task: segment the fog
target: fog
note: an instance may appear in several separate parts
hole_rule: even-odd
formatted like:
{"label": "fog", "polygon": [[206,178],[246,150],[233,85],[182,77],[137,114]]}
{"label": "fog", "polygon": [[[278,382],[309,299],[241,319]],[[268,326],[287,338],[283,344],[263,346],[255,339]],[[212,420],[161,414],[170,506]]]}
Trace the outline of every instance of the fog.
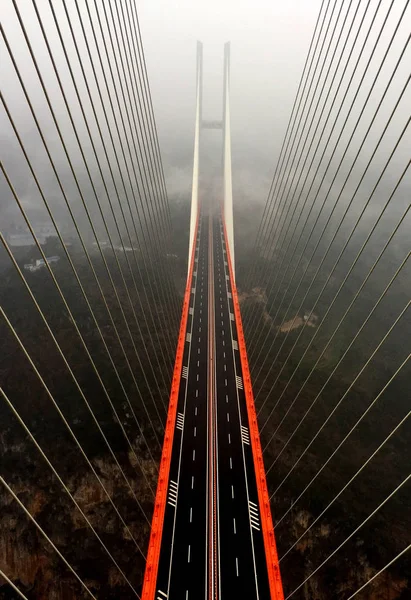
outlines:
{"label": "fog", "polygon": [[[223,43],[231,40],[231,91],[233,182],[237,204],[256,202],[262,207],[266,199],[273,173],[274,162],[278,154],[320,5],[320,1],[263,2],[256,8],[252,2],[214,2],[192,3],[187,1],[176,3],[143,1],[137,5],[169,198],[173,202],[178,197],[186,199],[190,196],[194,124],[196,41],[201,40],[204,46],[203,118],[220,119],[222,110]],[[15,11],[11,3],[3,11],[4,29],[16,62],[56,165],[60,171],[66,192],[85,236],[89,235],[84,212],[80,209],[76,186],[69,173],[69,169]],[[60,225],[71,233],[67,212],[14,68],[5,45],[2,40],[2,77],[4,97],[26,149]],[[19,10],[75,168],[83,170],[72,129],[31,0],[19,2]],[[43,203],[22,155],[8,117],[2,105],[0,112],[0,139],[4,163],[18,195],[34,223],[48,221]],[[77,127],[89,159],[90,148],[48,1],[42,0],[37,3]],[[91,116],[73,44],[66,23],[63,3],[53,3],[82,96],[86,115]],[[1,176],[1,212],[2,229],[6,234],[10,226],[23,224],[13,196]],[[212,159],[220,156],[221,132],[204,132],[202,151],[203,166],[211,159],[217,178],[219,162]],[[67,3],[77,36],[80,28],[73,5]],[[86,176],[80,180],[90,198],[91,191]],[[79,51],[85,56],[86,47],[78,34]],[[102,186],[97,175],[98,194],[104,196]],[[84,60],[85,72],[91,75],[90,65]],[[98,212],[91,208],[94,220],[99,221]],[[103,116],[96,103],[97,115]],[[86,19],[86,30],[91,33]]]}
{"label": "fog", "polygon": [[[169,199],[173,202],[190,197],[194,130],[196,41],[204,43],[203,113],[205,119],[220,119],[222,110],[223,44],[231,41],[231,118],[234,206],[237,211],[255,206],[255,222],[246,236],[251,239],[268,194],[320,8],[325,9],[320,1],[258,2],[177,2],[142,0],[137,6]],[[307,144],[297,158],[316,151],[316,145],[325,144],[335,118],[337,127],[323,161],[332,160],[329,172],[319,169],[316,185],[324,175],[323,189],[317,203],[321,205],[323,191],[329,189],[331,198],[338,195],[351,161],[360,149],[356,166],[346,185],[336,212],[337,217],[342,214],[387,123],[401,90],[405,90],[358,194],[363,199],[353,207],[353,215],[360,210],[385,164],[407,119],[411,95],[407,80],[409,59],[406,3],[368,2],[334,2],[328,32],[330,53],[338,48],[334,62],[342,56],[341,67],[327,76],[330,59],[326,60],[317,84],[325,93],[333,88],[327,106],[319,92],[310,106],[313,115],[321,115],[321,127],[307,126],[301,139],[307,138]],[[32,1],[24,0],[18,7],[68,150],[87,198],[94,196],[84,169],[70,119],[74,119],[103,209],[107,208],[108,194],[114,194],[114,181],[109,181],[107,194],[91,153],[90,143],[81,112],[87,116],[97,149],[101,154],[101,144],[92,113],[94,109],[108,140],[108,132],[81,31],[79,18],[73,3],[53,2],[82,102],[77,100],[48,0],[36,2],[66,95],[63,100]],[[11,2],[4,11],[4,29],[15,60],[72,205],[78,210],[78,191],[71,175],[14,8]],[[67,223],[67,212],[6,46],[2,40],[2,81],[6,104],[60,223]],[[1,146],[5,166],[20,198],[35,220],[46,220],[41,199],[22,155],[4,107],[0,111]],[[408,129],[393,155],[392,162],[367,210],[367,215],[377,215],[407,161],[410,136]],[[221,151],[221,131],[203,131],[201,152],[202,166],[211,165],[206,175],[218,179]],[[287,195],[292,203],[308,185],[318,165],[318,157],[305,163],[300,172],[292,160],[288,166]],[[3,232],[18,218],[19,212],[5,182],[1,180],[1,216]],[[369,27],[373,30],[340,114],[339,104]],[[65,11],[67,5],[93,101],[87,95]],[[408,173],[398,190],[392,214],[408,204],[410,180]],[[343,167],[334,180],[332,176],[358,118],[360,123],[350,144]],[[135,107],[132,97],[122,99],[120,94],[118,113],[127,120]],[[79,4],[87,38],[92,36],[85,5]],[[104,10],[104,4],[90,3],[92,19],[97,24],[97,13]],[[398,59],[400,63],[380,108],[379,103]],[[103,39],[97,31],[97,45],[91,45],[92,54],[97,63],[96,51]],[[349,43],[345,52],[340,49],[351,23]],[[340,140],[338,130],[346,117],[347,123]],[[76,216],[82,226],[85,221],[84,212],[79,211]],[[339,80],[343,82],[334,102],[332,98]],[[376,52],[371,56],[372,47],[381,29]],[[355,38],[355,50],[348,61],[348,52]],[[404,9],[405,17],[397,32],[396,26]],[[108,176],[108,164],[102,160],[102,172]],[[115,95],[116,85],[109,82],[110,95]],[[121,132],[114,135],[117,146],[123,136]],[[98,214],[91,203],[91,215],[98,220]],[[363,137],[370,125],[367,141],[362,147]],[[370,57],[371,62],[368,74],[362,79]],[[67,114],[65,100],[71,108],[71,118]],[[386,50],[388,56],[379,72]],[[128,131],[132,132],[133,123],[129,120]],[[363,115],[362,103],[366,101],[367,107]],[[375,122],[373,112],[378,104]]]}
{"label": "fog", "polygon": [[[139,5],[140,23],[143,37],[157,123],[170,194],[190,183],[190,175],[181,183],[182,170],[175,144],[189,161],[193,143],[195,96],[195,62],[196,40],[201,40],[204,45],[203,112],[205,119],[217,119],[222,116],[223,43],[231,41],[231,98],[233,174],[234,194],[253,183],[255,187],[254,198],[261,202],[265,201],[275,161],[279,151],[321,3],[317,0],[284,2],[260,1],[193,2],[188,0],[172,3],[162,0],[155,2],[144,0]],[[183,166],[189,171],[191,167],[189,163]]]}

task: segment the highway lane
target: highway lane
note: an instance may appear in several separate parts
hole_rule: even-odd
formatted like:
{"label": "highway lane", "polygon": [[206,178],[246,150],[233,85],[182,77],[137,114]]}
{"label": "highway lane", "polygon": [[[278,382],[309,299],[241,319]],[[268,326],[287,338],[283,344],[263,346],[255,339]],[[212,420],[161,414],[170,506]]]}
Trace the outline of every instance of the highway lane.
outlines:
{"label": "highway lane", "polygon": [[218,214],[210,215],[204,210],[199,219],[191,298],[178,403],[178,412],[171,459],[170,476],[157,580],[156,600],[207,600],[241,598],[264,600],[270,598],[264,546],[260,524],[257,491],[250,440],[240,358],[236,341],[237,336],[222,222]]}
{"label": "highway lane", "polygon": [[157,599],[180,598],[187,600],[206,598],[207,530],[207,475],[206,470],[208,438],[207,423],[207,400],[208,388],[207,384],[208,314],[208,217],[200,216],[196,244],[196,256],[193,275],[192,290],[183,363],[183,369],[179,392],[177,420],[172,452],[168,498],[165,516],[157,581]]}
{"label": "highway lane", "polygon": [[249,436],[249,430],[240,358],[236,342],[237,336],[228,263],[222,221],[215,215],[213,225],[215,304],[216,372],[217,392],[217,429],[218,481],[218,509],[220,550],[219,554],[220,568],[220,598],[227,599],[232,598],[265,599],[270,597],[263,539],[260,525],[257,490],[252,453]]}

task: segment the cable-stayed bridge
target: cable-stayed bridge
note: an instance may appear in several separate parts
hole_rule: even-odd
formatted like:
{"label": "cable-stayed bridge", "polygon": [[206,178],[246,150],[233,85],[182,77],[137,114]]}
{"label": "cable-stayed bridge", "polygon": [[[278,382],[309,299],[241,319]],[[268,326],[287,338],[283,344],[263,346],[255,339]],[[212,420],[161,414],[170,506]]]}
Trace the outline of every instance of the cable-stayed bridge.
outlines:
{"label": "cable-stayed bridge", "polygon": [[[4,11],[3,36],[2,136],[1,301],[2,538],[0,591],[7,597],[193,599],[200,598],[369,598],[383,586],[391,598],[406,597],[411,585],[405,574],[410,561],[409,514],[409,448],[410,268],[409,77],[409,2],[322,2],[255,242],[244,251],[234,224],[230,116],[230,45],[224,47],[222,119],[203,120],[203,49],[198,42],[192,188],[182,252],[167,193],[137,12],[132,1],[9,1]],[[221,135],[221,187],[210,188],[201,181],[204,141],[210,129]]]}
{"label": "cable-stayed bridge", "polygon": [[202,118],[202,45],[197,46],[197,91],[193,181],[191,207],[188,280],[180,334],[178,355],[174,372],[175,398],[169,409],[161,467],[163,471],[158,487],[142,598],[195,597],[213,598],[224,597],[283,597],[259,437],[232,263],[234,252],[230,130],[229,125],[229,44],[225,48],[224,72],[223,143],[223,191],[222,203],[213,198],[199,198],[200,133],[204,126]]}

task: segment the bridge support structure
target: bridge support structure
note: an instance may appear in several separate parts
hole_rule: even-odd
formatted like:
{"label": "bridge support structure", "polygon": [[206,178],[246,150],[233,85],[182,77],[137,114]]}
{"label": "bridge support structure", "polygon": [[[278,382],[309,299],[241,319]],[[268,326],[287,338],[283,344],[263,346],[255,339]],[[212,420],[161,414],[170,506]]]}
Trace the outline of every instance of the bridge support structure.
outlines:
{"label": "bridge support structure", "polygon": [[263,536],[271,600],[284,600],[284,595],[274,529],[262,450],[250,372],[237,290],[234,277],[234,267],[229,248],[227,227],[225,222],[224,233],[226,242],[228,267],[232,281],[232,292],[235,320],[238,338],[238,345],[242,369],[244,388],[248,418],[253,459],[261,518],[261,524]]}
{"label": "bridge support structure", "polygon": [[[159,470],[149,543],[146,559],[146,565],[141,600],[156,600],[156,586],[165,513],[170,475],[170,468],[172,451],[177,418],[177,408],[183,365],[184,348],[186,340],[186,332],[192,288],[192,282],[195,263],[195,248],[193,243],[189,261],[189,269],[183,303],[179,334],[177,345],[175,362],[171,386],[170,399],[165,427],[164,438]],[[194,226],[193,239],[197,238],[198,216]]]}
{"label": "bridge support structure", "polygon": [[188,272],[190,268],[190,258],[193,252],[193,246],[195,238],[195,233],[198,219],[199,205],[199,155],[200,137],[202,118],[202,90],[203,68],[203,45],[198,40],[197,47],[196,87],[196,110],[194,140],[193,165],[192,184],[191,209],[190,222],[189,245],[189,251]]}
{"label": "bridge support structure", "polygon": [[226,229],[228,245],[231,257],[233,273],[235,279],[234,230],[233,219],[232,171],[231,150],[231,135],[230,112],[230,42],[227,42],[224,47],[224,68],[223,91],[223,178],[224,183],[223,206],[223,212]]}
{"label": "bridge support structure", "polygon": [[194,144],[191,206],[189,247],[189,257],[191,257],[194,240],[194,234],[197,221],[199,206],[199,151],[201,132],[204,129],[222,130],[223,136],[223,213],[226,226],[228,243],[232,259],[233,275],[235,277],[234,233],[233,214],[232,171],[231,146],[230,105],[230,42],[226,43],[224,47],[223,103],[223,120],[203,121],[202,114],[203,72],[203,45],[198,40],[197,44],[196,93],[196,110]]}
{"label": "bridge support structure", "polygon": [[[224,108],[222,121],[202,122],[202,43],[197,43],[196,113],[189,250],[189,268],[162,452],[141,600],[171,599],[177,597],[202,597],[211,600],[234,591],[237,598],[244,593],[251,599],[284,600],[271,511],[240,311],[234,276],[234,250],[229,89],[230,46],[226,43],[224,51]],[[223,162],[224,182],[220,217],[213,206],[205,216],[199,201],[199,158],[201,129],[223,129]],[[185,578],[187,568],[197,575],[193,579]],[[233,526],[220,515],[233,516]],[[214,305],[219,306],[217,318]]]}

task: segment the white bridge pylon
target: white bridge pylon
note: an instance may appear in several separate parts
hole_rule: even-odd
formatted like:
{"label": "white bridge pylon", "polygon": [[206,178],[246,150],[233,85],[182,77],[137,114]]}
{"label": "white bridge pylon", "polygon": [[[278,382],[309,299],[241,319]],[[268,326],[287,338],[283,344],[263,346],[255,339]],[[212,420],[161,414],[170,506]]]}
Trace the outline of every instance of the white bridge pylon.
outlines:
{"label": "white bridge pylon", "polygon": [[196,114],[194,143],[192,189],[189,246],[189,267],[193,249],[195,230],[198,214],[199,196],[199,172],[200,162],[199,157],[200,135],[202,129],[223,129],[223,211],[234,277],[235,275],[234,234],[233,215],[232,176],[231,151],[230,108],[230,45],[228,41],[224,46],[224,66],[223,89],[223,116],[222,121],[203,121],[202,116],[203,59],[203,46],[201,42],[197,42],[196,97]]}
{"label": "white bridge pylon", "polygon": [[233,215],[232,175],[231,148],[230,106],[230,44],[228,41],[224,47],[224,84],[223,121],[223,148],[224,192],[223,200],[224,216],[227,234],[227,239],[229,247],[232,265],[233,274],[235,278],[234,234]]}
{"label": "white bridge pylon", "polygon": [[194,142],[193,165],[192,187],[191,208],[190,224],[189,245],[188,268],[189,273],[193,248],[195,232],[198,214],[198,201],[199,179],[199,155],[200,129],[202,118],[202,70],[203,50],[201,42],[197,42],[197,57],[196,80],[196,112],[195,129]]}

